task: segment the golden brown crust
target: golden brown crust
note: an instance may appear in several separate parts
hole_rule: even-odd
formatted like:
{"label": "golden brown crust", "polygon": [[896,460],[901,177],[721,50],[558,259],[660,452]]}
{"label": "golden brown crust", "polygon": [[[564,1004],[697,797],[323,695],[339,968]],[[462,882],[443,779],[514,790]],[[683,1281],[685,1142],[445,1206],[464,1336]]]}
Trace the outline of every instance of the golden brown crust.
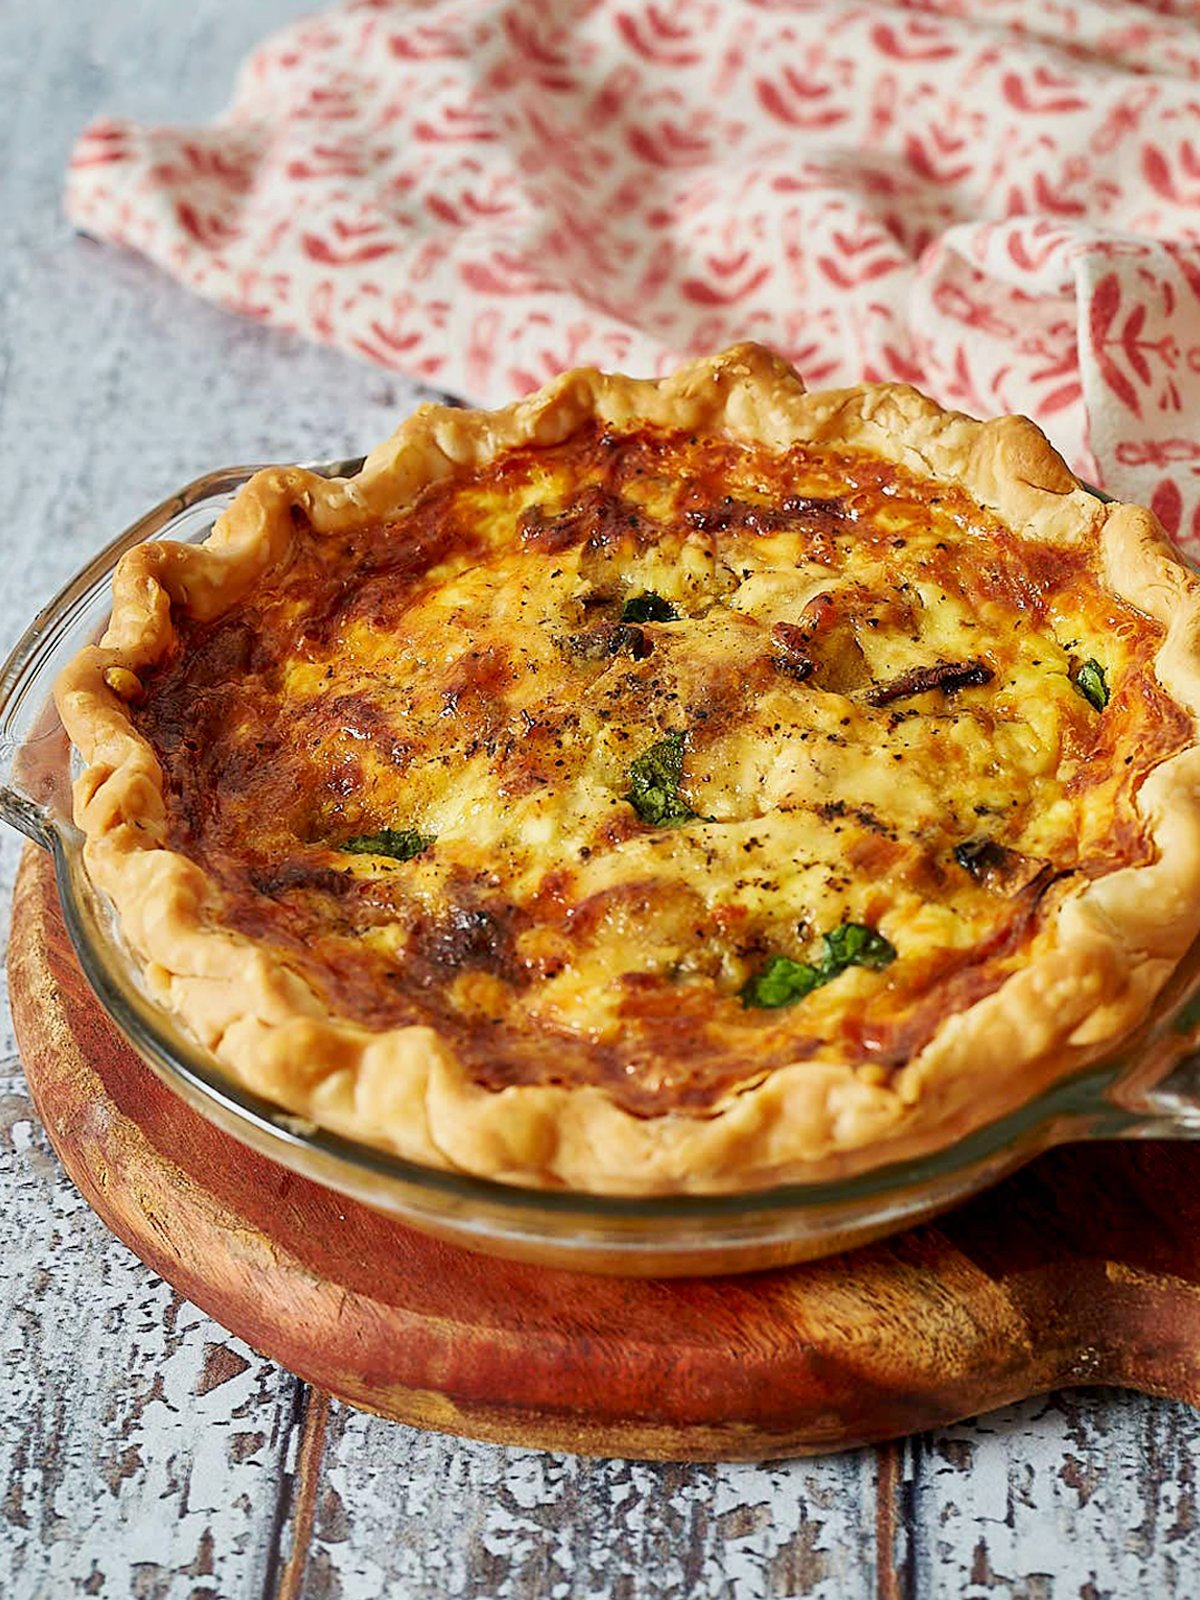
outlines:
{"label": "golden brown crust", "polygon": [[74,797],[91,877],[115,902],[124,936],[143,962],[151,988],[243,1082],[317,1122],[416,1159],[519,1182],[605,1191],[645,1192],[759,1187],[942,1141],[1013,1106],[1134,1024],[1200,927],[1200,750],[1192,746],[1160,763],[1141,787],[1138,804],[1156,850],[1149,864],[1123,868],[1070,891],[1022,967],[992,993],[950,1017],[890,1082],[841,1062],[797,1061],[732,1097],[711,1116],[633,1116],[598,1087],[515,1086],[495,1091],[472,1081],[439,1033],[423,1025],[373,1032],[335,1016],[313,987],[253,941],[221,925],[220,895],[202,868],[168,845],[162,769],[121,698],[138,681],[125,676],[162,659],[173,638],[172,607],[205,620],[237,603],[282,554],[298,506],[321,534],[399,515],[428,485],[525,443],[557,444],[594,418],[619,426],[652,425],[734,435],[779,450],[800,441],[861,449],[963,488],[1017,532],[1064,547],[1100,544],[1107,585],[1167,629],[1155,666],[1162,687],[1192,718],[1200,714],[1200,594],[1149,511],[1103,504],[1080,487],[1037,429],[1021,417],[981,424],[941,409],[907,385],[882,385],[807,395],[791,367],[763,348],[745,344],[656,382],[574,371],[527,399],[492,414],[425,406],[370,456],[356,479],[330,482],[294,467],[258,473],[201,547],[146,545],[125,556],[115,577],[113,618],[103,639],[64,671],[56,695],[65,726],[88,763]]}

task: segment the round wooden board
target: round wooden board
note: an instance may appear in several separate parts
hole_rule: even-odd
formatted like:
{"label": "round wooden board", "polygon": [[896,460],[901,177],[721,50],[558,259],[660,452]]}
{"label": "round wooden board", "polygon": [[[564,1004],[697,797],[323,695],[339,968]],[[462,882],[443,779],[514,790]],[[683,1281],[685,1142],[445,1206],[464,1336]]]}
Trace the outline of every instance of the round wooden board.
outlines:
{"label": "round wooden board", "polygon": [[641,1280],[585,1276],[480,1256],[424,1236],[295,1175],[237,1143],[178,1101],[126,1046],[95,1000],[77,964],[62,920],[49,859],[30,847],[18,875],[9,953],[12,1011],[33,1099],[67,1171],[102,1219],[154,1271],[256,1349],[349,1403],[416,1425],[501,1442],[594,1454],[697,1460],[774,1457],[843,1448],[947,1422],[1068,1382],[1118,1383],[1195,1402],[1200,1398],[1200,1152],[1160,1142],[1056,1150],[943,1220],[843,1256],[777,1271],[720,1279]]}

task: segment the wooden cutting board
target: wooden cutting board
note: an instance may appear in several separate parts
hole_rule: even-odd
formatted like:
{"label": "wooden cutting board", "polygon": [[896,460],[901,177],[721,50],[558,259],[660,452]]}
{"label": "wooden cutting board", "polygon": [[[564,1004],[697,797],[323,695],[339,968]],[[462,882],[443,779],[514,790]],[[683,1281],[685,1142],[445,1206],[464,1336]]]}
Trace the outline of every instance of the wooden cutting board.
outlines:
{"label": "wooden cutting board", "polygon": [[949,1422],[1058,1385],[1097,1381],[1200,1402],[1200,1150],[1159,1141],[1056,1150],[945,1218],[844,1256],[740,1278],[647,1280],[593,1277],[486,1258],[431,1239],[301,1178],[242,1146],[176,1100],[128,1048],[93,998],[69,945],[47,856],[28,848],[17,880],[9,954],[12,1011],[33,1099],[67,1171],[102,1219],[154,1271],[256,1349],[350,1403],[407,1423],[502,1442],[594,1454],[697,1460],[768,1457],[833,1450]]}

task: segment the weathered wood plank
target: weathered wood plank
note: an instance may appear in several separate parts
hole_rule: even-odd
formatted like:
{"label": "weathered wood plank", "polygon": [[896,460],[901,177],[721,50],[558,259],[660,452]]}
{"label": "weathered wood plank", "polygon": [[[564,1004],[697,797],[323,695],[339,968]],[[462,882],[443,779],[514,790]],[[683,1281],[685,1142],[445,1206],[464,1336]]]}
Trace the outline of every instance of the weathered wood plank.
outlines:
{"label": "weathered wood plank", "polygon": [[303,1593],[311,1600],[371,1600],[383,1593],[403,1594],[406,1600],[442,1600],[446,1596],[630,1600],[650,1592],[661,1600],[771,1600],[789,1595],[824,1600],[874,1593],[874,1457],[868,1450],[816,1461],[757,1465],[686,1466],[595,1460],[477,1445],[401,1429],[336,1404],[331,1409]]}
{"label": "weathered wood plank", "polygon": [[194,297],[139,258],[74,236],[60,213],[63,173],[72,138],[89,118],[100,112],[176,120],[212,117],[229,97],[237,63],[271,29],[314,8],[304,0],[265,0],[234,8],[215,0],[149,9],[137,0],[58,0],[41,9],[34,29],[23,7],[0,7],[0,312],[0,432],[10,465],[21,473],[21,498],[3,522],[4,583],[0,593],[0,647],[6,650],[38,605],[102,542],[188,477],[237,460],[295,459],[299,455],[349,453],[383,437],[417,393],[411,384],[335,353],[238,319]]}
{"label": "weathered wood plank", "polygon": [[27,1597],[85,1592],[148,1597],[201,1596],[220,1569],[220,1593],[245,1594],[259,1583],[270,1553],[273,1508],[297,1425],[296,1381],[219,1329],[143,1268],[100,1224],[62,1175],[10,1061],[0,1078],[0,1150],[3,1154],[6,1237],[20,1246],[0,1253],[0,1321],[4,1334],[4,1403],[0,1411],[1,1507],[0,1594]]}
{"label": "weathered wood plank", "polygon": [[974,1600],[1057,1600],[1067,1596],[1093,1600],[1114,1596],[1190,1597],[1200,1588],[1200,1530],[1197,1526],[1196,1482],[1200,1451],[1196,1412],[1187,1406],[1099,1389],[1043,1396],[900,1446],[896,1563],[902,1581],[897,1593]]}

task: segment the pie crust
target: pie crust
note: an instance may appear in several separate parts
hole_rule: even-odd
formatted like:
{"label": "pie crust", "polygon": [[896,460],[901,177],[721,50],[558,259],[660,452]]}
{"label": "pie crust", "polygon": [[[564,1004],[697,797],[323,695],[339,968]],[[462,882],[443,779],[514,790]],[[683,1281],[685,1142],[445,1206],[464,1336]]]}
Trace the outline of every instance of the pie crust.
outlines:
{"label": "pie crust", "polygon": [[[121,929],[151,992],[241,1081],[295,1114],[416,1161],[534,1186],[631,1193],[752,1189],[841,1172],[943,1143],[1023,1102],[1056,1077],[1097,1058],[1141,1019],[1200,929],[1200,589],[1147,509],[1102,502],[1080,485],[1032,422],[1015,416],[982,423],[945,411],[907,385],[883,384],[806,395],[796,372],[768,349],[745,343],[656,381],[574,370],[532,396],[493,413],[424,405],[347,480],[327,480],[297,467],[258,472],[201,546],[147,543],[124,556],[114,577],[112,617],[104,637],[69,664],[55,689],[60,715],[87,765],[74,790],[90,878],[113,900]],[[488,1081],[463,1062],[450,1035],[428,1022],[374,1028],[343,1012],[299,964],[228,917],[226,892],[201,862],[176,848],[163,762],[138,722],[146,686],[170,655],[182,627],[202,628],[256,597],[286,565],[299,529],[318,541],[402,521],[421,496],[504,462],[512,451],[553,451],[597,427],[614,435],[659,429],[685,440],[743,444],[774,456],[798,446],[892,465],[905,482],[944,485],[1027,543],[1086,559],[1119,611],[1113,627],[1155,629],[1150,671],[1176,730],[1173,745],[1141,771],[1130,806],[1139,841],[1124,865],[1062,876],[1008,971],[977,999],[947,1009],[908,1057],[885,1063],[823,1049],[756,1073],[754,1060],[705,1102],[635,1106],[603,1082]],[[1125,760],[1115,708],[1113,763]]]}

